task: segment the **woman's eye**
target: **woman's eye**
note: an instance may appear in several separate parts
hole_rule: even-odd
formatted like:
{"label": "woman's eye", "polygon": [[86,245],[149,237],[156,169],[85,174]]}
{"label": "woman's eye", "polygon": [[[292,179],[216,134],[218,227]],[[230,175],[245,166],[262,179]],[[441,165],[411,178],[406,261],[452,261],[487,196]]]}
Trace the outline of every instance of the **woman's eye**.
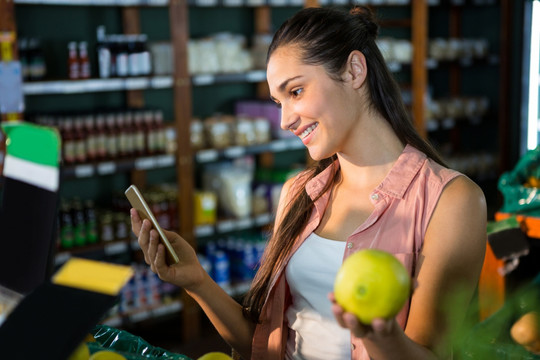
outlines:
{"label": "woman's eye", "polygon": [[297,88],[299,89],[292,90],[291,93],[294,97],[296,97],[300,95],[302,93],[303,89],[304,88]]}

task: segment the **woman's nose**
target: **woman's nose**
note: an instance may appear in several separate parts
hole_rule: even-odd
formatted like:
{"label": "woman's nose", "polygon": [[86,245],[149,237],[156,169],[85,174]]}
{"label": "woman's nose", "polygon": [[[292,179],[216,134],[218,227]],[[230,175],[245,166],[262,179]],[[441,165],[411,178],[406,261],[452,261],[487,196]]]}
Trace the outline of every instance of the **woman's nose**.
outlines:
{"label": "woman's nose", "polygon": [[281,112],[281,120],[280,125],[283,130],[289,131],[294,131],[297,126],[298,118],[293,111],[291,111],[288,107],[283,104],[282,103]]}

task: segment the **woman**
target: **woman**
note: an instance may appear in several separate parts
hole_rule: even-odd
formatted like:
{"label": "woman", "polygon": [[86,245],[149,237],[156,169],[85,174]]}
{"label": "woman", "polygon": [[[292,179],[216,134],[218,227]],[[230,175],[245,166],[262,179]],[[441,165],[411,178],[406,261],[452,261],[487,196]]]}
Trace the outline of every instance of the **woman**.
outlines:
{"label": "woman", "polygon": [[[355,8],[349,13],[323,8],[308,8],[301,11],[284,23],[275,35],[268,54],[267,76],[271,97],[281,108],[281,126],[301,138],[317,166],[288,181],[283,188],[275,222],[275,228],[252,286],[242,307],[215,284],[200,266],[191,247],[177,234],[167,233],[181,259],[180,265],[166,266],[163,246],[158,244],[156,233],[131,210],[133,230],[137,235],[147,263],[161,278],[184,288],[200,305],[223,338],[246,359],[428,359],[452,356],[451,347],[448,342],[450,323],[461,320],[475,288],[483,261],[486,239],[486,206],[482,191],[467,177],[446,168],[438,155],[414,130],[401,100],[400,93],[375,43],[378,28],[367,8]],[[377,248],[393,253],[408,269],[416,286],[408,303],[395,319],[376,319],[369,325],[360,324],[354,315],[345,312],[332,298],[333,279],[343,259],[362,248]],[[445,304],[458,288],[461,294],[451,305],[460,312],[449,311]]]}

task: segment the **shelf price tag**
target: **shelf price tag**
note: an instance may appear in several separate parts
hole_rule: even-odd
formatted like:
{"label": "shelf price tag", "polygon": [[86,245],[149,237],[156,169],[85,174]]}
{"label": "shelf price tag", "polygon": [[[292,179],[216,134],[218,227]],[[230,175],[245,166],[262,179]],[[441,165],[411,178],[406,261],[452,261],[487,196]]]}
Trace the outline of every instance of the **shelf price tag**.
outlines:
{"label": "shelf price tag", "polygon": [[223,0],[223,5],[226,6],[232,6],[230,7],[237,6],[242,6],[243,4],[243,0]]}
{"label": "shelf price tag", "polygon": [[94,172],[94,167],[91,165],[79,165],[75,167],[75,176],[78,178],[90,177],[93,176]]}
{"label": "shelf price tag", "polygon": [[151,87],[154,88],[168,88],[172,87],[173,83],[173,78],[170,76],[158,76],[160,77],[155,77],[151,79]]}
{"label": "shelf price tag", "polygon": [[202,150],[196,153],[196,160],[200,163],[209,162],[217,160],[219,157],[219,153],[217,150],[213,149],[208,149],[210,150]]}
{"label": "shelf price tag", "polygon": [[246,152],[245,148],[240,146],[233,146],[235,147],[230,147],[224,150],[224,154],[226,157],[233,158],[237,158],[243,156]]}
{"label": "shelf price tag", "polygon": [[132,78],[126,79],[125,84],[125,89],[130,90],[145,89],[149,87],[149,82],[148,78]]}
{"label": "shelf price tag", "polygon": [[246,5],[249,6],[260,6],[264,5],[265,1],[263,0],[246,0]]}
{"label": "shelf price tag", "polygon": [[160,155],[162,156],[158,156],[156,160],[158,166],[161,167],[166,167],[173,166],[175,163],[175,157],[172,155]]}
{"label": "shelf price tag", "polygon": [[241,219],[237,221],[236,226],[237,229],[240,230],[247,229],[253,226],[253,220],[250,218],[244,218],[246,219]]}
{"label": "shelf price tag", "polygon": [[116,164],[113,162],[102,162],[104,163],[99,163],[97,166],[97,170],[98,174],[103,175],[114,174],[116,171]]}
{"label": "shelf price tag", "polygon": [[144,321],[145,320],[150,318],[151,317],[151,313],[148,311],[142,311],[135,313],[130,316],[129,317],[131,321],[135,323]]}
{"label": "shelf price tag", "polygon": [[155,159],[152,157],[147,157],[143,158],[139,158],[135,160],[135,162],[134,166],[136,170],[146,170],[154,168],[156,166],[154,165]]}
{"label": "shelf price tag", "polygon": [[104,251],[106,255],[116,255],[121,254],[127,252],[128,248],[128,246],[126,242],[114,242],[109,244],[108,244],[104,247]]}
{"label": "shelf price tag", "polygon": [[217,227],[218,231],[223,233],[225,232],[229,232],[235,230],[236,222],[233,220],[225,220],[218,222]]}
{"label": "shelf price tag", "polygon": [[266,225],[271,223],[272,217],[270,213],[264,213],[266,214],[261,214],[255,217],[255,223],[257,226],[261,226]]}
{"label": "shelf price tag", "polygon": [[287,150],[288,146],[286,141],[282,139],[283,140],[277,140],[273,141],[270,143],[270,147],[271,151],[275,152],[279,152]]}
{"label": "shelf price tag", "polygon": [[195,236],[198,237],[203,237],[213,235],[214,231],[213,227],[210,225],[200,225],[195,228]]}
{"label": "shelf price tag", "polygon": [[192,79],[194,85],[209,85],[214,83],[215,81],[215,76],[213,75],[196,75],[198,76],[194,76]]}
{"label": "shelf price tag", "polygon": [[251,71],[247,73],[246,74],[246,80],[249,82],[264,82],[266,79],[266,72],[262,70],[258,70],[254,71]]}

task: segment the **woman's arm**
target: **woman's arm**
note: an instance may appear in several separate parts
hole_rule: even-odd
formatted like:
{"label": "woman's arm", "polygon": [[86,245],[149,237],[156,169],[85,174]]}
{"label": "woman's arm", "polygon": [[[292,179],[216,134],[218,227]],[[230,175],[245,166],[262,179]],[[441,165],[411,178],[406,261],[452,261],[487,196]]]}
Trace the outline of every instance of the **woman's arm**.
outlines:
{"label": "woman's arm", "polygon": [[465,177],[458,177],[447,185],[440,198],[427,229],[415,277],[415,285],[405,332],[403,332],[394,319],[387,321],[378,318],[369,326],[362,326],[353,314],[343,312],[342,308],[334,303],[333,308],[339,323],[350,329],[355,336],[361,337],[370,357],[374,359],[431,359],[452,357],[451,339],[452,331],[456,331],[462,322],[476,287],[483,262],[487,237],[486,232],[486,207],[484,195],[477,185]]}

